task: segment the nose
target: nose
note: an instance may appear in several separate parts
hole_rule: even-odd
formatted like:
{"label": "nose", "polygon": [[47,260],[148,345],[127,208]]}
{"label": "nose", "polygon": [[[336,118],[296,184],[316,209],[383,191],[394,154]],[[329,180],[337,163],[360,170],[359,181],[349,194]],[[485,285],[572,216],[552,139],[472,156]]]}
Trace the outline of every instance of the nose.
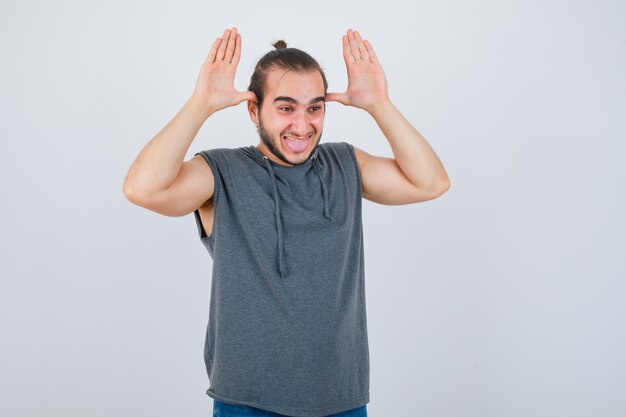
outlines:
{"label": "nose", "polygon": [[292,130],[294,135],[303,136],[307,135],[310,131],[307,115],[303,113],[299,112],[300,113],[295,114],[292,122]]}

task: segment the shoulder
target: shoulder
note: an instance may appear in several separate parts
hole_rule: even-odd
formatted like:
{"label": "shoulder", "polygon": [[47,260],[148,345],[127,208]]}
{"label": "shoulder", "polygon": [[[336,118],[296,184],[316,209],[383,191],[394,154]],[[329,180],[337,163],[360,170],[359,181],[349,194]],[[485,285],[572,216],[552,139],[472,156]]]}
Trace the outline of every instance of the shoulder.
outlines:
{"label": "shoulder", "polygon": [[337,159],[344,161],[355,158],[355,149],[353,145],[349,143],[344,141],[338,142],[330,142],[320,143],[318,146],[320,154],[327,157],[333,157],[333,156]]}
{"label": "shoulder", "polygon": [[323,162],[326,161],[331,166],[336,166],[341,171],[345,173],[352,172],[356,177],[360,177],[360,165],[358,159],[357,148],[353,145],[344,141],[339,142],[327,142],[319,145],[320,151],[319,150],[320,156]]}
{"label": "shoulder", "polygon": [[354,146],[352,145],[347,142],[343,141],[338,141],[340,142],[324,142],[319,144],[318,146],[320,149],[337,151],[338,150],[348,150]]}
{"label": "shoulder", "polygon": [[350,163],[356,166],[360,170],[370,155],[348,142],[344,141],[338,142],[329,142],[319,145],[324,147],[326,154],[330,153],[336,155],[337,159],[344,163]]}
{"label": "shoulder", "polygon": [[332,143],[327,143],[334,152],[341,152],[348,156],[358,167],[361,170],[369,163],[375,162],[377,160],[386,159],[390,158],[383,158],[375,156],[352,144],[347,142],[330,142]]}
{"label": "shoulder", "polygon": [[214,149],[209,149],[198,151],[195,155],[200,154],[210,156],[217,156],[215,157],[224,156],[228,157],[231,156],[235,156],[242,153],[241,150],[245,148],[212,148]]}
{"label": "shoulder", "polygon": [[216,164],[225,164],[242,163],[251,162],[254,158],[254,152],[251,145],[246,147],[230,148],[214,148],[197,152],[194,156],[198,155],[202,155],[208,162],[212,162]]}

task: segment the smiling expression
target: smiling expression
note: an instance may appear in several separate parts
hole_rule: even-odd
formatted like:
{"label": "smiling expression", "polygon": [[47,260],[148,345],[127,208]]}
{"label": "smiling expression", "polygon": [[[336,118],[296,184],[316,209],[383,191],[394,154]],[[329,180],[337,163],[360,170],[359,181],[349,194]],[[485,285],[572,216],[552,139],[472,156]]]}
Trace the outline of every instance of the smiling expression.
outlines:
{"label": "smiling expression", "polygon": [[258,127],[260,138],[258,149],[270,159],[278,164],[287,166],[300,165],[309,159],[321,139],[325,112],[325,102],[324,85],[321,75],[318,71],[302,72],[278,68],[268,72],[265,80],[264,99],[260,111],[254,103],[249,102],[248,107],[251,119]]}

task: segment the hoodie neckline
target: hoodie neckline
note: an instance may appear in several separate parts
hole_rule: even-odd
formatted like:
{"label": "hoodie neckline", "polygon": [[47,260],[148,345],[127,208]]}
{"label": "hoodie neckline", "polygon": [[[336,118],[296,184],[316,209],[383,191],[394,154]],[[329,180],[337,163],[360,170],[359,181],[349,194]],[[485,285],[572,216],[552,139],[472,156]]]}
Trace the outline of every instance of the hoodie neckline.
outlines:
{"label": "hoodie neckline", "polygon": [[272,160],[268,157],[260,150],[256,146],[252,145],[250,146],[255,156],[257,156],[260,161],[267,160],[272,168],[276,168],[288,170],[294,170],[305,169],[313,164],[315,158],[319,157],[319,143],[309,158],[303,163],[298,165],[288,166],[282,165]]}

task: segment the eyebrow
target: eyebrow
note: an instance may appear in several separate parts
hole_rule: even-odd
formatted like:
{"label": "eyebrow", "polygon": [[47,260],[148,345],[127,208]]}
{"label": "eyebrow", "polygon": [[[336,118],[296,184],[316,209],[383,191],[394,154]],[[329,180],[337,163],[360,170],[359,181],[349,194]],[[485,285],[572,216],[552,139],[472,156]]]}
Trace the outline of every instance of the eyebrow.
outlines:
{"label": "eyebrow", "polygon": [[[293,98],[286,96],[279,96],[274,99],[274,102],[280,101],[284,101],[292,103],[297,105],[301,104],[298,101]],[[310,101],[309,104],[311,104],[319,102],[325,102],[325,98],[324,96],[320,96],[320,97],[315,98]]]}

